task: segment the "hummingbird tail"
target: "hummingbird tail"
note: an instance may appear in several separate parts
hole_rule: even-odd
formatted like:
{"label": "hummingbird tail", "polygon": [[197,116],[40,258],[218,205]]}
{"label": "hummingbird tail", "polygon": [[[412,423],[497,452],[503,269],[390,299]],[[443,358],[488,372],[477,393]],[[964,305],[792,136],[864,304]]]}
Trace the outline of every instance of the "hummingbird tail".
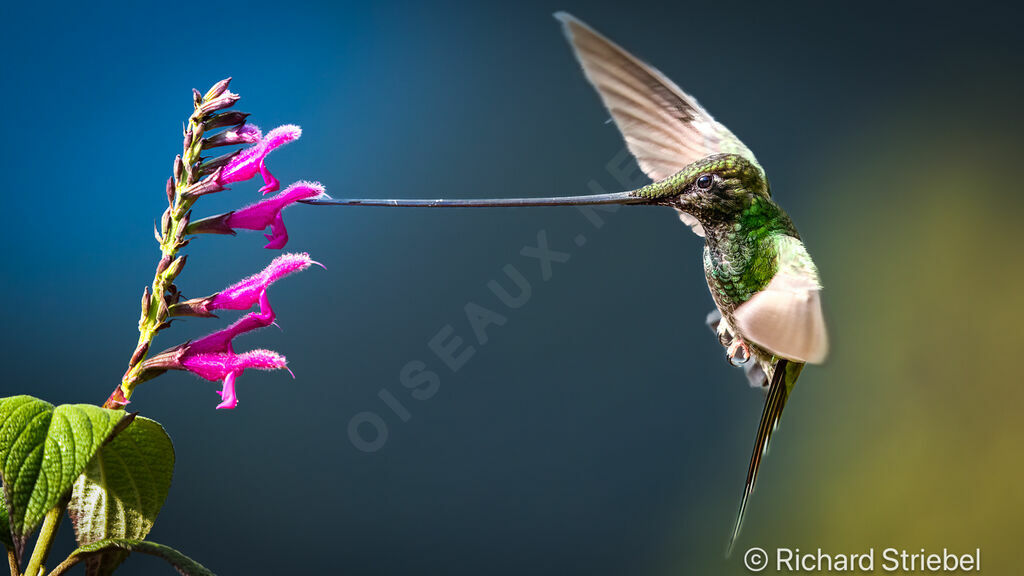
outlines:
{"label": "hummingbird tail", "polygon": [[754,488],[762,458],[767,452],[772,434],[777,426],[790,392],[804,364],[790,362],[785,359],[779,359],[772,372],[770,386],[759,425],[748,471],[745,487],[736,521],[727,548],[726,557],[730,556],[741,529],[749,498]]}

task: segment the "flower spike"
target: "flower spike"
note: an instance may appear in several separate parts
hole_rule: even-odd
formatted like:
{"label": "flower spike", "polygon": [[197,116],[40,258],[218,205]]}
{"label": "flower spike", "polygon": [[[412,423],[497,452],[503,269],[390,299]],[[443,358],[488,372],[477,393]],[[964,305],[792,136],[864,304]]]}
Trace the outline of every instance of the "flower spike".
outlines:
{"label": "flower spike", "polygon": [[[193,89],[194,109],[182,127],[182,153],[176,156],[165,190],[168,206],[153,230],[162,252],[151,287],[144,289],[139,322],[139,339],[120,383],[103,406],[112,409],[124,409],[137,386],[170,370],[189,371],[203,379],[222,382],[220,408],[233,408],[237,405],[236,382],[246,369],[288,369],[285,357],[273,351],[260,349],[237,353],[232,343],[237,336],[277,323],[266,292],[275,281],[316,264],[307,254],[282,254],[263,270],[210,296],[183,301],[176,282],[187,260],[180,250],[189,244],[188,234],[208,233],[235,234],[236,229],[264,230],[269,227],[267,248],[283,249],[289,238],[280,212],[295,202],[325,196],[323,185],[299,181],[283,192],[236,211],[193,222],[193,206],[203,196],[225,190],[228,185],[262,176],[261,193],[278,192],[281,184],[265,165],[268,153],[302,136],[299,126],[283,125],[265,134],[256,126],[246,122],[249,115],[232,109],[241,97],[229,90],[230,77],[211,87],[205,94]],[[227,327],[195,340],[188,341],[153,355],[149,355],[155,335],[170,326],[174,316],[214,317],[215,310],[248,310],[258,304],[260,311],[247,313]],[[219,156],[203,157],[206,152],[219,147],[236,147]]]}

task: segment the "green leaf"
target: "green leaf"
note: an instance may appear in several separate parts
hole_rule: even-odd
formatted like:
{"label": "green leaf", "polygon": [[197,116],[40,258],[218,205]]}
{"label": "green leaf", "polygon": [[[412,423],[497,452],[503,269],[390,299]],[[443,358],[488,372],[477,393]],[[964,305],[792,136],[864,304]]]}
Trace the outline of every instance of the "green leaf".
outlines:
{"label": "green leaf", "polygon": [[132,539],[111,539],[99,541],[79,548],[51,572],[49,576],[59,576],[83,559],[87,559],[97,554],[103,554],[115,550],[129,552],[139,552],[156,556],[162,558],[168,562],[181,574],[188,576],[214,576],[213,573],[200,564],[174,549],[157,543]]}
{"label": "green leaf", "polygon": [[[68,509],[79,545],[84,546],[102,540],[119,539],[142,540],[149,533],[164,502],[170,487],[175,458],[172,442],[160,424],[150,419],[137,417],[131,424],[102,447],[75,483]],[[128,556],[128,552],[117,547],[105,552],[91,555],[87,562],[87,574],[108,575]]]}
{"label": "green leaf", "polygon": [[27,540],[49,510],[57,505],[66,497],[74,482],[116,426],[125,416],[124,411],[113,411],[90,405],[62,405],[55,408],[48,403],[26,395],[0,399],[0,473],[9,510],[9,522],[16,556],[20,558]]}
{"label": "green leaf", "polygon": [[1,489],[0,492],[0,543],[2,543],[6,549],[13,550],[14,548],[12,537],[10,531],[9,513],[5,498]]}

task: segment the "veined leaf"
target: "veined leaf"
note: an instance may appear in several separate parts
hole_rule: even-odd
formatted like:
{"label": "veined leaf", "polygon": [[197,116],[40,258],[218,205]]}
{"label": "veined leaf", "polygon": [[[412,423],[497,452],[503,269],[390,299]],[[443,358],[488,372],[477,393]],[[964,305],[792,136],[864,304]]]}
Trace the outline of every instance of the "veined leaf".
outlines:
{"label": "veined leaf", "polygon": [[[120,539],[141,540],[148,534],[166,498],[171,482],[175,457],[172,443],[162,426],[153,420],[137,417],[127,428],[102,447],[74,484],[68,509],[79,545],[83,546],[104,540]],[[112,546],[107,551],[90,554],[87,560],[87,573],[91,575],[109,575],[128,555],[127,550]]]}
{"label": "veined leaf", "polygon": [[197,562],[172,548],[152,542],[130,539],[110,539],[95,542],[77,549],[63,562],[51,572],[49,576],[60,576],[77,563],[94,555],[108,553],[115,550],[130,552],[141,552],[162,558],[168,562],[181,574],[188,576],[214,576],[213,573]]}
{"label": "veined leaf", "polygon": [[0,399],[0,473],[8,508],[10,530],[16,555],[20,559],[26,542],[48,511],[59,503],[68,494],[75,480],[116,426],[125,416],[125,412],[109,410],[90,405],[63,405],[56,407],[44,401],[26,395]]}

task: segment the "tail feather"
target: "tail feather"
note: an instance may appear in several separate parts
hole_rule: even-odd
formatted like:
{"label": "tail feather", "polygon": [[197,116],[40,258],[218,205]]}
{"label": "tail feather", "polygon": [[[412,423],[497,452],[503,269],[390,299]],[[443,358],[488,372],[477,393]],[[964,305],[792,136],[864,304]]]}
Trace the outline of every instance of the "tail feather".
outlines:
{"label": "tail feather", "polygon": [[749,498],[754,488],[762,458],[767,452],[772,434],[777,426],[791,390],[804,364],[790,362],[785,359],[779,359],[772,372],[770,386],[755,440],[754,448],[748,470],[747,479],[738,514],[729,542],[726,555],[730,555],[740,531],[746,510]]}

